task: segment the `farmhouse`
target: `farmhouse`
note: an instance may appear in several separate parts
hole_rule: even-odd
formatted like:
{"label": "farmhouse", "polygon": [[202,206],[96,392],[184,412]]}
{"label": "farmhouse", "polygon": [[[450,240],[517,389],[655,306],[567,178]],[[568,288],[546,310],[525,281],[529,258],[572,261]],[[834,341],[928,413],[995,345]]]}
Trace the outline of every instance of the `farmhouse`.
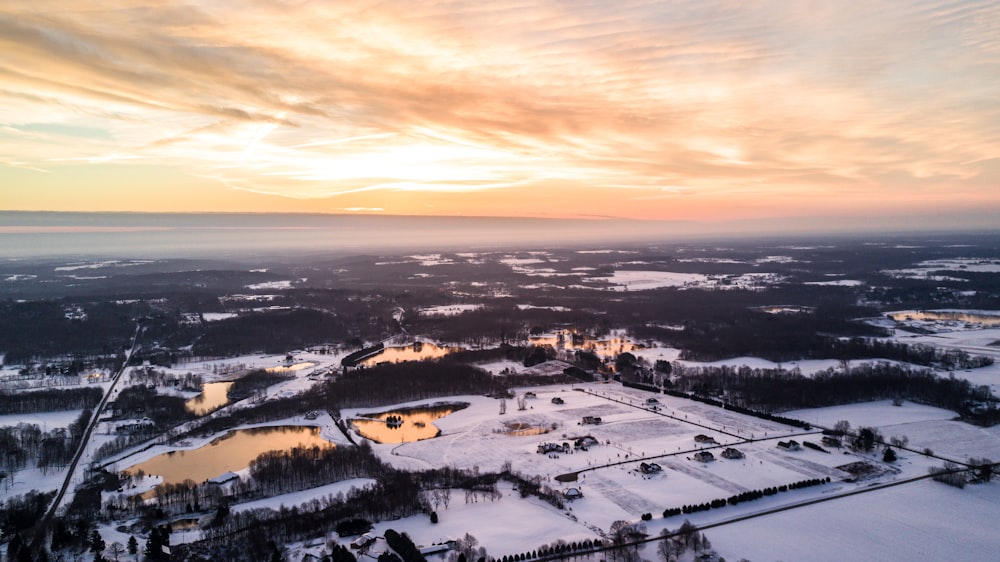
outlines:
{"label": "farmhouse", "polygon": [[731,447],[727,447],[720,455],[724,458],[733,460],[745,458],[745,456],[742,452],[736,449]]}
{"label": "farmhouse", "polygon": [[694,454],[694,460],[701,462],[710,462],[715,460],[714,456],[711,452],[705,451],[700,451]]}
{"label": "farmhouse", "polygon": [[777,443],[777,447],[790,451],[797,451],[801,449],[800,445],[797,441],[793,440],[786,441],[780,441]]}
{"label": "farmhouse", "polygon": [[365,533],[350,543],[351,547],[356,549],[363,548],[375,542],[376,538],[375,536],[369,533]]}
{"label": "farmhouse", "polygon": [[560,444],[549,442],[538,444],[537,451],[538,454],[547,454],[556,452],[560,453],[564,453],[569,452],[569,444],[567,443]]}
{"label": "farmhouse", "polygon": [[640,470],[645,474],[653,474],[662,472],[662,467],[656,463],[646,463],[644,462],[640,464]]}
{"label": "farmhouse", "polygon": [[233,472],[229,471],[215,477],[207,480],[206,483],[219,486],[226,483],[239,478],[239,476]]}
{"label": "farmhouse", "polygon": [[822,443],[828,446],[840,448],[843,445],[840,439],[830,436],[824,435],[821,439]]}

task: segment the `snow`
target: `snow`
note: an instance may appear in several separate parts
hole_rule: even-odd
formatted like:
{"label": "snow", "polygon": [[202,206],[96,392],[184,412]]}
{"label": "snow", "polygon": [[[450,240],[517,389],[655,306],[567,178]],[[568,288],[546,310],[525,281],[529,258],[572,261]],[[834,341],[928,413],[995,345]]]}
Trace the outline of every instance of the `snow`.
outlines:
{"label": "snow", "polygon": [[851,287],[864,285],[864,281],[849,279],[838,279],[840,280],[835,280],[816,282],[805,282],[804,285],[829,286],[838,286]]}
{"label": "snow", "polygon": [[[848,561],[857,560],[930,560],[975,561],[995,559],[1000,549],[1000,535],[984,524],[1000,515],[1000,483],[970,486],[962,490],[931,481],[915,483],[797,509],[706,531],[715,549],[728,560],[745,558],[757,561],[772,560]],[[652,555],[656,551],[650,548],[646,553]]]}
{"label": "snow", "polygon": [[15,426],[21,423],[38,425],[44,431],[50,431],[56,428],[66,428],[77,419],[83,410],[68,410],[64,411],[41,412],[16,414],[0,415],[0,427],[5,426]]}
{"label": "snow", "polygon": [[532,497],[522,499],[509,483],[504,482],[497,485],[503,496],[497,502],[481,499],[474,503],[465,503],[465,490],[452,490],[449,507],[438,507],[439,524],[431,524],[428,516],[416,516],[393,521],[386,521],[376,524],[375,533],[382,536],[387,528],[407,533],[417,545],[428,545],[448,539],[458,539],[471,532],[483,547],[495,558],[536,549],[540,546],[554,542],[560,538],[572,542],[595,537],[595,533],[581,523],[575,522],[551,506]]}
{"label": "snow", "polygon": [[526,304],[520,304],[516,306],[519,310],[523,310],[542,309],[560,312],[567,312],[571,310],[569,308],[561,306],[537,306]]}
{"label": "snow", "polygon": [[238,315],[235,313],[223,312],[224,313],[210,312],[206,312],[201,315],[205,322],[209,322],[218,321],[230,318],[236,317]]}
{"label": "snow", "polygon": [[374,485],[376,480],[367,478],[355,478],[296,492],[276,496],[233,505],[231,509],[234,513],[253,509],[266,508],[278,510],[283,506],[289,508],[301,505],[315,498],[320,498],[332,495],[335,496],[341,493],[346,494],[353,489],[362,489]]}
{"label": "snow", "polygon": [[427,316],[453,316],[472,311],[484,308],[484,304],[453,304],[451,305],[445,305],[426,307],[420,308],[418,311],[420,315]]}
{"label": "snow", "polygon": [[669,287],[680,287],[691,284],[705,282],[709,278],[705,275],[701,274],[680,273],[656,271],[616,270],[612,276],[606,277],[587,278],[583,281],[594,283],[609,283],[611,290],[624,291],[638,291]]}
{"label": "snow", "polygon": [[953,411],[904,401],[903,406],[893,406],[891,400],[878,401],[820,408],[795,410],[783,413],[783,415],[828,427],[832,427],[838,420],[848,420],[853,427],[870,426],[881,428],[916,422],[951,420],[957,415]]}
{"label": "snow", "polygon": [[246,285],[246,288],[253,290],[272,290],[291,289],[293,281],[289,280],[282,280],[280,281],[272,281]]}

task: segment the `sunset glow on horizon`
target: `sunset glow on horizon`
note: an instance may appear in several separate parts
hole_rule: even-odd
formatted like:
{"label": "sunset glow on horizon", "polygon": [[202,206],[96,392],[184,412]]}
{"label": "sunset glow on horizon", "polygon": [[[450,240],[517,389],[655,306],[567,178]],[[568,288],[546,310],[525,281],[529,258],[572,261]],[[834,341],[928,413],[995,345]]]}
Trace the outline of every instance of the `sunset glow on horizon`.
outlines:
{"label": "sunset glow on horizon", "polygon": [[1000,209],[1000,4],[988,1],[896,1],[855,3],[690,1],[554,2],[324,2],[270,1],[177,3],[168,1],[60,2],[43,0],[0,5],[0,210],[353,213],[711,221],[932,215],[956,225],[998,226],[982,213]]}

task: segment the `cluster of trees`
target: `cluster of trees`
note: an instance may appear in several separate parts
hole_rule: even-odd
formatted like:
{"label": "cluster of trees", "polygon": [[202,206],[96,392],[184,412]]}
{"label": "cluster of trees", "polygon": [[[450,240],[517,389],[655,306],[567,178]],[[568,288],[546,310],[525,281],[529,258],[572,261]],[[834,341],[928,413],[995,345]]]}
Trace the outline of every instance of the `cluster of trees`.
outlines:
{"label": "cluster of trees", "polygon": [[384,533],[384,537],[389,547],[401,558],[402,562],[426,562],[425,558],[410,538],[405,532],[401,534],[393,529],[387,529]]}
{"label": "cluster of trees", "polygon": [[728,402],[740,407],[769,411],[817,407],[882,399],[898,399],[903,398],[960,412],[967,401],[991,400],[988,387],[976,387],[964,379],[938,376],[928,369],[919,369],[885,362],[859,364],[845,370],[831,368],[806,377],[797,372],[778,369],[755,369],[748,367],[715,366],[685,369],[674,387],[704,395],[725,395]]}
{"label": "cluster of trees", "polygon": [[713,547],[707,536],[698,531],[696,527],[686,519],[676,532],[671,532],[667,529],[663,529],[660,534],[660,539],[657,545],[657,552],[665,562],[677,562],[688,550],[692,550],[696,553],[709,550]]}
{"label": "cluster of trees", "polygon": [[42,517],[49,503],[55,497],[55,492],[40,492],[33,490],[25,494],[10,497],[0,505],[0,543],[12,540],[35,525]]}
{"label": "cluster of trees", "polygon": [[538,558],[547,557],[563,557],[568,558],[572,557],[575,553],[605,546],[601,539],[586,539],[582,541],[569,542],[563,539],[559,539],[551,543],[544,545],[530,552],[523,552],[518,554],[506,555],[496,559],[499,562],[516,562]]}
{"label": "cluster of trees", "polygon": [[798,481],[790,484],[748,491],[725,498],[719,498],[700,504],[691,504],[664,510],[662,517],[666,518],[682,514],[687,514],[710,510],[755,500],[782,492],[810,487],[828,483],[832,480],[828,477]]}
{"label": "cluster of trees", "polygon": [[501,382],[481,369],[468,365],[437,361],[412,361],[378,366],[349,372],[326,384],[323,390],[329,405],[341,408],[348,407],[368,407],[436,397],[466,394],[489,394],[501,388]]}
{"label": "cluster of trees", "polygon": [[153,389],[139,385],[124,387],[119,393],[113,403],[114,413],[117,418],[141,418],[146,417],[152,420],[159,428],[163,429],[194,418],[195,414],[187,410],[184,397],[159,394]]}
{"label": "cluster of trees", "polygon": [[57,428],[44,433],[37,425],[21,423],[16,426],[0,426],[0,448],[4,453],[0,458],[0,466],[8,473],[21,469],[31,464],[44,471],[50,467],[58,467],[68,464],[78,445],[91,416],[91,410],[84,410],[78,418],[67,428]]}
{"label": "cluster of trees", "polygon": [[964,488],[968,481],[967,475],[965,470],[957,464],[950,462],[945,462],[943,466],[939,467],[931,467],[927,470],[932,476],[933,481],[941,482],[959,488]]}
{"label": "cluster of trees", "polygon": [[139,369],[133,369],[129,375],[130,382],[134,384],[144,385],[165,386],[179,386],[185,390],[200,391],[203,383],[203,377],[189,372],[183,375],[176,375],[157,370],[151,367],[146,367]]}
{"label": "cluster of trees", "polygon": [[17,414],[52,411],[60,411],[80,409],[91,409],[99,403],[102,396],[102,390],[98,387],[84,387],[82,388],[60,389],[45,389],[28,392],[0,392],[0,415]]}
{"label": "cluster of trees", "polygon": [[295,447],[288,451],[274,451],[263,453],[250,463],[249,473],[252,486],[256,487],[263,495],[270,496],[297,491],[352,478],[379,478],[391,470],[373,454],[367,441],[363,441],[358,447]]}
{"label": "cluster of trees", "polygon": [[299,308],[290,310],[278,310],[237,316],[205,324],[191,351],[195,356],[232,356],[261,351],[265,353],[282,353],[290,349],[299,349],[316,343],[341,340],[348,335],[341,318],[319,310]]}
{"label": "cluster of trees", "polygon": [[858,317],[876,315],[874,310],[853,308],[832,310],[818,307],[814,313],[788,314],[771,314],[750,309],[737,312],[723,322],[706,321],[703,316],[687,323],[684,330],[664,333],[666,340],[682,350],[680,359],[707,362],[742,356],[758,356],[774,361],[787,361],[808,358],[839,358],[838,352],[843,352],[828,334],[840,336],[885,336],[884,330],[853,320]]}
{"label": "cluster of trees", "polygon": [[228,390],[227,395],[230,401],[235,402],[251,396],[252,395],[280,382],[294,378],[294,375],[277,372],[269,372],[263,369],[256,369],[235,380]]}
{"label": "cluster of trees", "polygon": [[24,364],[35,358],[77,356],[107,356],[114,357],[127,346],[135,329],[132,319],[148,312],[148,306],[144,303],[119,304],[113,301],[91,302],[80,306],[86,314],[86,320],[72,320],[66,318],[66,308],[72,304],[55,301],[36,301],[20,302],[5,300],[0,302],[0,318],[4,318],[4,325],[17,328],[0,330],[0,348],[5,351],[5,361],[9,364]]}

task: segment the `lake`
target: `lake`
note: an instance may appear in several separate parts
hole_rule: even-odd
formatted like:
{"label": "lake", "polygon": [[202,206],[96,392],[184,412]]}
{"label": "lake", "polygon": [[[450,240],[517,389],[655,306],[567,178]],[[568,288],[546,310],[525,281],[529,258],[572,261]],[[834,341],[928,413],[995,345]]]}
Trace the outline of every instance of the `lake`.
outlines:
{"label": "lake", "polygon": [[443,405],[427,406],[403,409],[370,414],[362,414],[350,421],[363,437],[379,443],[401,443],[412,442],[436,437],[441,432],[432,422],[456,411],[465,408],[468,404],[449,404]]}
{"label": "lake", "polygon": [[140,469],[148,475],[158,475],[163,477],[163,483],[180,483],[189,478],[198,484],[229,471],[237,471],[247,468],[251,462],[264,452],[280,450],[289,450],[299,445],[308,446],[333,447],[334,445],[320,436],[320,427],[278,426],[236,430],[231,431],[195,450],[179,450],[165,453],[128,468],[128,472],[134,473]]}
{"label": "lake", "polygon": [[919,321],[954,321],[975,324],[979,324],[985,326],[1000,326],[1000,311],[993,313],[989,311],[936,310],[924,311],[910,311],[893,312],[886,315],[896,321],[914,320]]}
{"label": "lake", "polygon": [[393,363],[407,361],[414,361],[439,358],[455,351],[459,351],[463,348],[439,346],[430,342],[416,342],[408,346],[392,347],[386,347],[382,352],[367,359],[360,363],[365,366],[371,367],[384,362]]}

